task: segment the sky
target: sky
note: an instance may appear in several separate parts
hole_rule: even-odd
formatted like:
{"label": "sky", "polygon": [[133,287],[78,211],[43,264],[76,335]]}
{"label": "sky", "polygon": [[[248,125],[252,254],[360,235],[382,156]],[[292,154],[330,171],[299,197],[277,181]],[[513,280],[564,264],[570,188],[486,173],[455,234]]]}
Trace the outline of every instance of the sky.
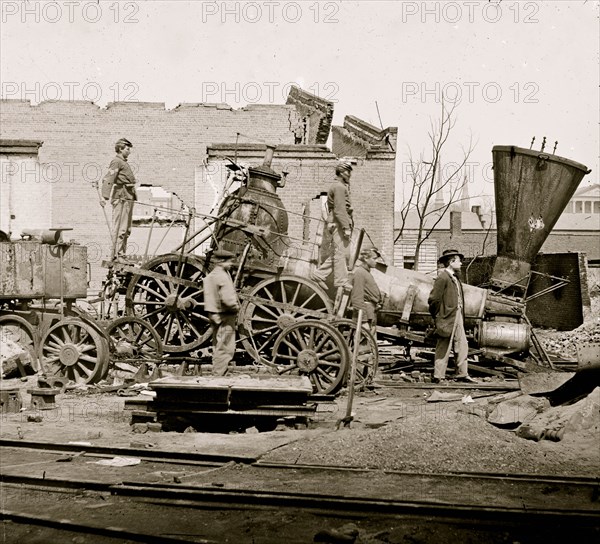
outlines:
{"label": "sky", "polygon": [[439,117],[442,99],[456,102],[454,128],[441,158],[445,165],[459,160],[471,140],[475,148],[469,158],[470,196],[493,195],[491,153],[493,145],[513,145],[529,148],[533,136],[538,150],[545,135],[549,152],[558,140],[556,154],[581,163],[592,169],[581,185],[598,183],[600,138],[599,2],[595,0],[481,1],[301,1],[239,2],[166,0],[72,1],[1,0],[0,71],[1,98],[29,99],[33,104],[48,99],[91,100],[102,106],[117,99],[164,103],[170,109],[184,102],[225,102],[237,109],[251,103],[284,103],[292,83],[334,102],[334,124],[342,125],[345,115],[354,115],[376,126],[398,126],[396,209],[400,209],[409,155],[429,157],[428,134],[432,121]]}

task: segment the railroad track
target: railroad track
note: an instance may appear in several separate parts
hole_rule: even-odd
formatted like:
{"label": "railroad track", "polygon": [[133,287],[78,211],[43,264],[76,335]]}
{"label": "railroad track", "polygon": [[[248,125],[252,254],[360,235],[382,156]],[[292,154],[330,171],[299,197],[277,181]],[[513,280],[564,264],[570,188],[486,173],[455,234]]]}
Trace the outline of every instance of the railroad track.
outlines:
{"label": "railroad track", "polygon": [[[264,463],[248,457],[60,444],[51,444],[1,440],[2,458],[0,469],[0,480],[5,497],[17,494],[22,508],[11,507],[0,512],[1,518],[19,523],[140,542],[219,542],[218,536],[205,534],[191,538],[166,534],[152,535],[146,531],[124,530],[83,519],[70,519],[42,514],[27,507],[27,496],[36,496],[41,503],[52,503],[54,496],[80,497],[83,492],[107,498],[120,505],[119,511],[136,511],[142,504],[144,509],[186,510],[188,517],[208,519],[217,512],[224,517],[239,517],[240,511],[269,520],[293,512],[307,527],[328,520],[330,525],[348,519],[385,524],[408,519],[431,520],[480,526],[561,531],[566,535],[578,534],[580,542],[585,542],[587,536],[597,536],[600,525],[599,478],[470,472],[435,474],[419,474],[346,467],[313,466]],[[125,455],[144,459],[141,463],[122,472],[110,471],[105,473],[89,463],[92,458]],[[60,458],[73,459],[67,463],[56,463]]]}

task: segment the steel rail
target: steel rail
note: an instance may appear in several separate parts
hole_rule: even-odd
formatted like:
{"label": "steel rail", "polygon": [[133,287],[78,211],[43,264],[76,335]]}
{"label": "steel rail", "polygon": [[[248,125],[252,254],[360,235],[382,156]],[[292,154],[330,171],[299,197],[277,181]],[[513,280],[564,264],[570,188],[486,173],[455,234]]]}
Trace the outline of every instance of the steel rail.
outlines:
{"label": "steel rail", "polygon": [[192,452],[171,451],[116,447],[56,443],[18,440],[0,439],[0,447],[55,451],[64,452],[97,454],[115,456],[133,456],[142,458],[147,461],[192,464],[222,464],[233,461],[237,463],[251,464],[257,461],[256,457],[237,455],[228,455]]}
{"label": "steel rail", "polygon": [[110,490],[115,495],[129,497],[169,499],[176,501],[187,501],[191,503],[218,503],[223,505],[270,506],[324,510],[340,513],[359,512],[363,514],[438,516],[473,519],[474,518],[498,521],[556,523],[559,518],[562,523],[569,519],[578,525],[584,524],[597,525],[600,520],[600,511],[551,508],[546,509],[519,507],[487,506],[468,504],[445,503],[438,501],[426,501],[364,498],[313,493],[300,493],[244,489],[234,490],[210,487],[163,484],[153,484],[130,482],[113,485]]}
{"label": "steel rail", "polygon": [[87,524],[78,523],[67,519],[54,519],[48,516],[36,515],[8,510],[0,509],[0,520],[11,521],[15,523],[40,526],[65,531],[88,534],[107,537],[117,539],[118,542],[129,541],[139,542],[153,544],[184,544],[191,543],[200,544],[210,541],[194,539],[195,540],[184,539],[146,533],[133,532],[124,528],[114,527],[104,527]]}
{"label": "steel rail", "polygon": [[459,518],[474,518],[498,521],[551,523],[571,521],[577,524],[599,525],[600,510],[586,509],[536,508],[501,506],[486,506],[469,503],[461,504],[441,501],[384,499],[314,493],[248,489],[227,489],[204,486],[127,481],[118,483],[45,477],[0,475],[0,480],[3,484],[25,486],[50,492],[54,489],[86,489],[99,492],[108,492],[114,495],[144,499],[160,499],[174,505],[181,503],[201,508],[204,503],[217,504],[226,509],[228,505],[256,507],[268,507],[272,506],[337,512],[339,514],[353,512],[394,515],[439,516]]}
{"label": "steel rail", "polygon": [[64,453],[82,453],[103,456],[115,456],[122,455],[139,457],[148,462],[159,462],[175,464],[188,464],[192,466],[219,466],[230,462],[241,463],[260,469],[269,469],[342,472],[358,472],[396,475],[401,476],[439,478],[467,478],[487,480],[512,480],[522,482],[595,486],[600,486],[600,477],[579,475],[573,476],[559,476],[544,474],[465,471],[431,472],[422,472],[387,470],[366,467],[330,465],[296,464],[263,461],[252,456],[244,456],[172,451],[148,449],[110,447],[72,444],[0,439],[0,448],[44,450],[49,453],[53,451]]}
{"label": "steel rail", "polygon": [[251,465],[254,468],[265,468],[299,470],[311,470],[353,472],[373,472],[401,476],[443,478],[470,478],[486,480],[513,480],[521,482],[583,485],[592,486],[600,486],[600,477],[574,476],[559,476],[539,474],[515,473],[499,473],[468,471],[452,471],[440,473],[385,470],[371,468],[328,465],[290,464],[286,463],[270,462],[259,460]]}

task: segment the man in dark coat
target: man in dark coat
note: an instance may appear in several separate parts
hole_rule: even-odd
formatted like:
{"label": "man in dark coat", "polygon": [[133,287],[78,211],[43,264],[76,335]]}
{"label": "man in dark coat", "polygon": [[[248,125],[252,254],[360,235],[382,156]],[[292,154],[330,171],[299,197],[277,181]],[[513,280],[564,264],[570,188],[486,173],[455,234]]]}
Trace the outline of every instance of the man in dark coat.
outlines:
{"label": "man in dark coat", "polygon": [[445,250],[439,260],[445,266],[439,272],[428,300],[430,313],[434,317],[438,339],[436,346],[433,382],[438,383],[444,381],[451,347],[453,347],[455,356],[455,364],[457,369],[456,380],[464,382],[475,383],[477,382],[468,375],[468,345],[464,325],[464,297],[462,285],[457,276],[464,256],[455,250]]}

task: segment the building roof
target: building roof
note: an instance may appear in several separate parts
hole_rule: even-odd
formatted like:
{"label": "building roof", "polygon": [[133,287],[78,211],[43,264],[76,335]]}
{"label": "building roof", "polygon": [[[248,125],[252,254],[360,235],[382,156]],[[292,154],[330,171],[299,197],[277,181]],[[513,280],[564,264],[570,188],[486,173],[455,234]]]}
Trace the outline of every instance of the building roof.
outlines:
{"label": "building roof", "polygon": [[[481,222],[478,215],[471,211],[466,212],[461,212],[462,230],[487,230],[489,226],[482,226]],[[408,230],[416,230],[419,226],[419,218],[415,210],[410,210],[407,216],[404,228]],[[450,211],[446,211],[435,228],[438,230],[450,230]],[[429,230],[436,222],[440,217],[440,213],[433,212],[427,216],[425,222],[425,228]],[[401,212],[395,212],[395,228],[400,229],[402,222]]]}
{"label": "building roof", "polygon": [[600,231],[600,214],[580,213],[563,213],[559,218],[553,230],[555,230]]}
{"label": "building roof", "polygon": [[575,199],[579,199],[583,197],[587,197],[600,198],[600,183],[582,187],[577,190],[572,198]]}
{"label": "building roof", "polygon": [[[568,213],[563,213],[558,220],[552,231],[593,231],[600,232],[600,214]],[[482,226],[477,214],[473,212],[462,212],[461,215],[462,224],[461,229],[464,231],[480,231],[484,232],[489,229],[489,225]],[[411,210],[406,218],[405,230],[412,231],[418,229],[419,223],[418,217],[415,211]],[[443,216],[435,228],[437,230],[450,230],[450,212],[446,212]],[[430,230],[440,216],[437,212],[426,217],[425,229]],[[400,212],[395,212],[395,230],[400,229],[402,220]],[[494,222],[492,226],[492,230],[496,230],[495,215]]]}

